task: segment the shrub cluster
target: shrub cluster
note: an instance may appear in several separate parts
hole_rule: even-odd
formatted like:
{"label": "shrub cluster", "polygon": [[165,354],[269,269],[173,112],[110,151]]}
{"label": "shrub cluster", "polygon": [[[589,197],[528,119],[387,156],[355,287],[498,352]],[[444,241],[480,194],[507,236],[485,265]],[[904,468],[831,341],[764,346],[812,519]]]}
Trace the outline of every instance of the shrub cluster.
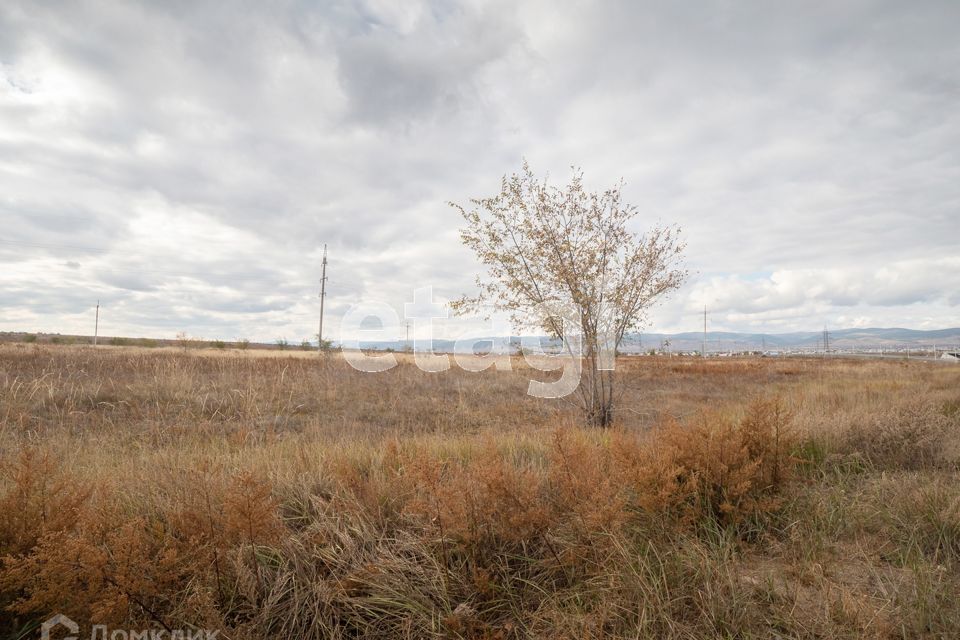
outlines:
{"label": "shrub cluster", "polygon": [[30,448],[5,468],[0,502],[0,551],[4,559],[0,583],[6,615],[28,620],[59,611],[87,624],[129,625],[133,621],[159,628],[202,627],[313,636],[395,635],[415,623],[419,632],[507,638],[559,591],[582,590],[617,573],[611,564],[639,551],[651,530],[661,537],[691,535],[704,525],[736,533],[742,521],[778,508],[780,489],[791,473],[789,413],[778,400],[755,401],[741,418],[707,412],[686,423],[671,420],[648,434],[560,429],[547,440],[476,440],[448,449],[395,439],[378,455],[368,449],[329,459],[312,482],[279,483],[264,474],[211,463],[184,475],[160,476],[155,486],[87,485],[57,469],[46,452]]}

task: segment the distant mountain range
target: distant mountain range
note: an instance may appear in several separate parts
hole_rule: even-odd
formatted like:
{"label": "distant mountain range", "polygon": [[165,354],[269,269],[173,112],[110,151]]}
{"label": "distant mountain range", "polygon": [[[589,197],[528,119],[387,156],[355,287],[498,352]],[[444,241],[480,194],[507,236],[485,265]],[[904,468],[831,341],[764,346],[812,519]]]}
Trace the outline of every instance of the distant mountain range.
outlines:
{"label": "distant mountain range", "polygon": [[[927,347],[938,346],[942,348],[960,345],[960,328],[933,330],[916,330],[900,328],[858,328],[827,330],[827,338],[830,348],[867,348]],[[823,348],[824,330],[812,332],[799,332],[770,334],[762,333],[706,332],[707,351],[737,351],[763,349]],[[662,342],[669,340],[671,349],[677,351],[700,351],[704,338],[703,332],[686,332],[675,334],[662,334],[652,333],[633,336],[625,340],[627,349],[645,350],[649,348],[658,348]]]}
{"label": "distant mountain range", "polygon": [[[830,330],[826,331],[830,349],[861,349],[884,348],[895,349],[900,347],[925,348],[936,346],[940,348],[960,348],[960,328],[933,330],[916,330],[900,328],[859,328]],[[823,330],[810,332],[778,333],[774,334],[707,331],[706,336],[707,353],[757,350],[810,349],[823,349],[824,334]],[[657,333],[634,334],[627,337],[621,347],[622,352],[642,352],[667,348],[673,352],[700,351],[705,337],[703,332],[684,332],[675,334]],[[403,350],[407,344],[401,340],[387,341],[362,342],[363,348]],[[434,350],[452,352],[457,348],[454,340],[434,339]],[[478,337],[471,340],[477,350],[493,340],[503,341],[507,338]],[[520,344],[520,338],[510,337],[510,343]],[[544,345],[550,343],[546,338],[542,338]],[[461,350],[470,351],[469,345]]]}

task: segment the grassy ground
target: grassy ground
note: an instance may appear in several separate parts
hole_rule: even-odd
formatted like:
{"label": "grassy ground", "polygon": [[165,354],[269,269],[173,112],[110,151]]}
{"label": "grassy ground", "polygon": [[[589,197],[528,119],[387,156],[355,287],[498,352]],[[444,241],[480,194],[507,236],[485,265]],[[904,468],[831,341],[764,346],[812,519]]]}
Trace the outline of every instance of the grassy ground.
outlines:
{"label": "grassy ground", "polygon": [[623,392],[616,428],[604,432],[579,428],[575,409],[562,401],[535,400],[524,393],[532,372],[517,361],[513,371],[423,373],[408,361],[382,375],[356,372],[337,357],[247,353],[22,346],[0,346],[0,629],[9,637],[36,637],[38,622],[59,611],[86,625],[107,624],[114,628],[220,629],[220,637],[715,638],[959,637],[960,618],[960,367],[934,363],[808,359],[701,360],[628,358],[617,364]]}

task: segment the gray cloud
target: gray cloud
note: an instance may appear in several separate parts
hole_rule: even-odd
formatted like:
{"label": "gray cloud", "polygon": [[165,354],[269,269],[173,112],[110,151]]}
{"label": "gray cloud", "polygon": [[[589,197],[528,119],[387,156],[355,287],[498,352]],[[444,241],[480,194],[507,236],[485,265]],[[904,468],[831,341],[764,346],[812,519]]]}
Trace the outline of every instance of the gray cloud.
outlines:
{"label": "gray cloud", "polygon": [[361,32],[338,38],[335,44],[338,61],[338,78],[347,95],[349,117],[377,127],[400,124],[406,125],[421,118],[454,117],[460,112],[469,111],[482,95],[476,77],[484,67],[508,54],[519,43],[522,33],[518,26],[507,21],[502,7],[474,8],[440,3],[439,7],[422,8],[414,20],[398,12],[387,16],[365,13],[366,28]]}
{"label": "gray cloud", "polygon": [[457,216],[443,203],[492,194],[501,174],[518,168],[522,155],[560,181],[578,164],[595,189],[626,179],[626,196],[645,213],[637,228],[658,219],[684,226],[694,280],[651,318],[659,330],[687,329],[707,297],[725,328],[807,329],[829,323],[960,325],[953,259],[960,222],[960,46],[954,34],[960,7],[954,2],[736,3],[643,3],[453,2],[213,3],[110,3],[93,0],[80,3],[3,3],[0,18],[0,329],[85,330],[96,298],[107,299],[115,332],[297,338],[314,334],[321,246],[330,244],[330,322],[359,299],[382,298],[401,308],[416,286],[430,284],[447,299],[470,288],[477,265],[456,240]]}

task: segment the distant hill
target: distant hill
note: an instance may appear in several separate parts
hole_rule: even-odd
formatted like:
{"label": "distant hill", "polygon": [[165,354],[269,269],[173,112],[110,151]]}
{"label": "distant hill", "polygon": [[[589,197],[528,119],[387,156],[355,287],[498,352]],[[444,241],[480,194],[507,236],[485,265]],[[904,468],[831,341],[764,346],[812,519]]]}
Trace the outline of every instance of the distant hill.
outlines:
{"label": "distant hill", "polygon": [[[857,328],[828,330],[828,340],[831,348],[922,347],[938,346],[943,347],[960,345],[960,328],[933,330],[918,330],[899,328]],[[819,331],[768,334],[764,333],[706,332],[707,351],[728,351],[765,349],[805,348],[821,348],[823,343],[823,330]],[[658,348],[663,341],[669,340],[671,349],[675,351],[700,351],[704,336],[703,332],[686,332],[675,334],[646,333],[632,336],[626,341],[629,349]]]}
{"label": "distant hill", "polygon": [[[960,348],[960,328],[933,330],[918,330],[899,328],[859,328],[828,330],[830,349],[869,348],[927,347]],[[706,332],[707,352],[747,351],[752,350],[809,349],[822,348],[823,330],[806,332],[774,333]],[[675,334],[657,333],[633,334],[625,338],[621,351],[629,353],[662,348],[668,340],[670,351],[697,351],[701,349],[704,336],[703,332],[684,332]],[[401,350],[406,346],[403,340],[392,341],[362,342],[364,348]],[[437,339],[432,342],[436,351],[454,352],[456,342],[452,340]],[[477,337],[471,340],[478,347],[491,340],[505,340],[506,338]],[[519,345],[519,338],[511,337],[510,341]]]}

